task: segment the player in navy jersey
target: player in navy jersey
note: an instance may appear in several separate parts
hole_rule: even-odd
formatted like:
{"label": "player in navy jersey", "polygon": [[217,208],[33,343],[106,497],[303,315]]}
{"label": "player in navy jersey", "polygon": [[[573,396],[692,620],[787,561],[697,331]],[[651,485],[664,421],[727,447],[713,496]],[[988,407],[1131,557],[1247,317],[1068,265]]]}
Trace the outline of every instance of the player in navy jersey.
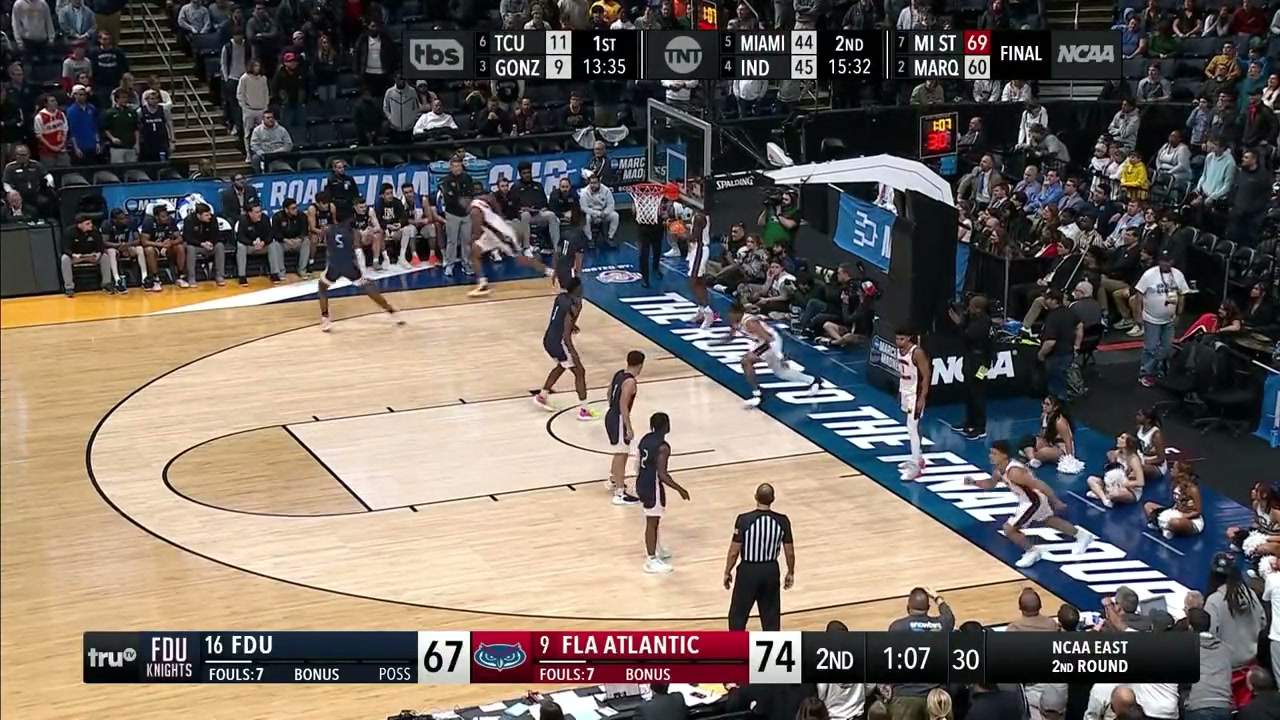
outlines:
{"label": "player in navy jersey", "polygon": [[534,397],[535,404],[549,411],[556,411],[547,398],[566,369],[570,370],[574,376],[575,388],[579,400],[578,419],[584,421],[592,420],[595,416],[587,404],[587,389],[585,372],[572,339],[573,334],[578,333],[577,318],[581,309],[582,284],[580,278],[571,278],[562,291],[555,299],[544,338],[544,349],[557,364],[550,372],[543,387]]}
{"label": "player in navy jersey", "polygon": [[[358,232],[354,226],[355,217],[348,217],[338,224],[329,226],[325,232],[325,242],[327,265],[325,272],[318,284],[318,298],[321,314],[321,330],[328,333],[333,327],[329,317],[328,288],[340,278],[346,278],[358,287],[392,318],[399,325],[405,325],[404,321],[382,295],[371,285],[358,266],[356,255],[360,250],[357,246],[357,238]],[[363,206],[363,199],[355,201],[356,210]]]}
{"label": "player in navy jersey", "polygon": [[352,220],[352,228],[355,233],[359,253],[357,257],[358,267],[370,267],[375,266],[375,259],[380,267],[383,248],[383,239],[380,225],[374,212],[367,204],[363,197],[357,197],[353,204],[353,210],[355,214]]}
{"label": "player in navy jersey", "polygon": [[570,208],[568,222],[560,227],[560,241],[554,249],[554,267],[556,283],[563,288],[570,278],[580,276],[584,253],[587,243],[583,230],[585,220],[581,210],[576,205]]}
{"label": "player in navy jersey", "polygon": [[[327,190],[323,190],[316,194],[312,203],[306,210],[308,230],[313,242],[313,246],[323,246],[328,228],[335,222],[336,216],[333,204]],[[305,268],[307,274],[304,278],[309,277],[311,267]],[[315,265],[314,253],[309,264]]]}
{"label": "player in navy jersey", "polygon": [[634,350],[628,353],[625,368],[616,372],[609,385],[608,404],[604,425],[612,453],[610,480],[613,504],[620,505],[635,503],[638,499],[626,493],[625,480],[626,463],[634,435],[631,419],[631,412],[638,389],[638,377],[643,368],[645,357],[642,351]]}
{"label": "player in navy jersey", "polygon": [[123,209],[117,208],[111,211],[109,218],[102,223],[100,232],[110,260],[114,281],[113,287],[103,288],[109,292],[127,293],[127,286],[124,275],[119,272],[119,264],[122,259],[137,258],[141,267],[145,267],[142,257],[142,252],[138,243],[127,213]]}
{"label": "player in navy jersey", "polygon": [[647,559],[643,570],[650,573],[669,573],[673,568],[668,562],[672,553],[659,542],[659,523],[665,512],[666,496],[666,487],[672,488],[686,501],[690,499],[688,491],[675,481],[667,471],[671,452],[666,437],[670,430],[670,421],[667,413],[657,412],[650,417],[650,432],[639,441],[638,448],[638,458],[636,488],[645,517],[645,543]]}

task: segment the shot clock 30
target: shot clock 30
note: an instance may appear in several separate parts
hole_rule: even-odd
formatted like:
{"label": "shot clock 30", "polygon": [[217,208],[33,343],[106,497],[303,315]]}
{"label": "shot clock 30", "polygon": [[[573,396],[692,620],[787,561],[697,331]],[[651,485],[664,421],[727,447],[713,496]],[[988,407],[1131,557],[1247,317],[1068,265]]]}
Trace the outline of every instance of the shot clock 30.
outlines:
{"label": "shot clock 30", "polygon": [[920,119],[919,158],[928,159],[956,154],[958,139],[958,113],[945,113],[941,114],[924,115]]}

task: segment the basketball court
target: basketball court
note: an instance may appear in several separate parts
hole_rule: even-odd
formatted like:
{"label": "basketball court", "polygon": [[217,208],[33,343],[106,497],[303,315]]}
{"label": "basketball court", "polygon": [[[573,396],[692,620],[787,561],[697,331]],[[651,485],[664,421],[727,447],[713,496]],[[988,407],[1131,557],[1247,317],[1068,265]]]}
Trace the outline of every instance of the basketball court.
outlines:
{"label": "basketball court", "polygon": [[[335,333],[318,333],[312,302],[27,327],[3,333],[3,699],[6,711],[25,718],[85,716],[168,718],[196,707],[210,720],[295,714],[354,719],[493,701],[528,687],[341,687],[87,686],[80,684],[81,632],[113,629],[273,629],[722,628],[729,598],[719,580],[733,517],[752,507],[751,492],[761,480],[773,482],[797,532],[798,584],[783,597],[787,628],[818,629],[837,617],[855,628],[879,629],[904,613],[904,596],[914,586],[930,582],[965,619],[1007,622],[1026,578],[767,414],[742,410],[739,396],[588,302],[579,345],[596,402],[628,349],[648,355],[635,411],[638,427],[657,409],[671,414],[675,474],[693,498],[672,507],[662,527],[677,570],[666,577],[643,574],[642,521],[637,508],[611,506],[605,488],[609,459],[601,425],[539,410],[529,398],[549,370],[540,343],[552,292],[542,280],[500,282],[486,301],[471,300],[460,286],[394,293],[409,325],[395,328],[360,297],[334,300]],[[571,409],[572,392],[552,397]]]}

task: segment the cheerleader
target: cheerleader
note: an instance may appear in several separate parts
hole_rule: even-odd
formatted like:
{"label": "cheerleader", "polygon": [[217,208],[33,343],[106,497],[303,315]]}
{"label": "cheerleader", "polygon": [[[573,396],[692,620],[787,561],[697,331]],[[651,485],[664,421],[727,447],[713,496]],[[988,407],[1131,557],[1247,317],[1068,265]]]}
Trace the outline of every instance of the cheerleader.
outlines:
{"label": "cheerleader", "polygon": [[1251,499],[1256,520],[1250,528],[1231,527],[1227,529],[1227,535],[1234,548],[1243,552],[1251,565],[1250,573],[1266,577],[1280,570],[1280,481],[1269,484],[1257,483],[1251,491]]}
{"label": "cheerleader", "polygon": [[1047,395],[1042,402],[1040,429],[1036,436],[1025,441],[1023,452],[1031,468],[1038,468],[1044,463],[1056,463],[1064,457],[1075,457],[1074,448],[1073,425],[1060,400],[1052,395]]}
{"label": "cheerleader", "polygon": [[1153,482],[1168,476],[1169,470],[1165,444],[1158,414],[1154,408],[1148,409],[1143,408],[1137,411],[1135,419],[1137,425],[1136,436],[1142,456],[1142,461],[1147,480]]}
{"label": "cheerleader", "polygon": [[1203,531],[1205,522],[1201,510],[1201,500],[1197,477],[1192,471],[1190,464],[1184,461],[1176,461],[1172,468],[1172,485],[1171,490],[1173,505],[1168,507],[1155,503],[1145,503],[1143,510],[1149,525],[1160,530],[1166,539],[1171,539],[1176,536],[1194,536]]}
{"label": "cheerleader", "polygon": [[1109,461],[1102,476],[1090,476],[1087,481],[1089,497],[1099,500],[1107,508],[1113,507],[1116,503],[1131,504],[1139,501],[1146,481],[1142,459],[1137,438],[1129,433],[1123,433],[1117,437],[1115,450],[1108,453]]}

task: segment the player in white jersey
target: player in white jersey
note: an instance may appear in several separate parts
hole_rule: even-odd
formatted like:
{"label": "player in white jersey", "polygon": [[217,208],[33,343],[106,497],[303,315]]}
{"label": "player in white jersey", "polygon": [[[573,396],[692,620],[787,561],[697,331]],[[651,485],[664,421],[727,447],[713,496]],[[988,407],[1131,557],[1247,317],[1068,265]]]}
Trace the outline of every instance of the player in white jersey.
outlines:
{"label": "player in white jersey", "polygon": [[687,246],[685,257],[688,268],[688,285],[698,308],[690,321],[705,329],[711,327],[715,321],[715,314],[710,305],[707,281],[709,260],[711,249],[711,230],[709,216],[704,212],[696,211],[677,202],[669,204],[671,218],[668,228],[672,236],[672,243]]}
{"label": "player in white jersey", "polygon": [[485,194],[478,182],[473,189],[477,196],[471,201],[472,246],[471,253],[472,266],[477,270],[476,288],[469,293],[472,297],[487,295],[490,291],[482,262],[485,255],[496,252],[499,256],[513,258],[520,264],[534,268],[548,277],[553,277],[553,271],[534,257],[531,248],[521,251],[515,228],[502,216],[500,202],[494,194]]}
{"label": "player in white jersey", "polygon": [[904,412],[910,445],[911,459],[899,465],[903,480],[914,480],[921,476],[926,463],[923,455],[919,423],[924,411],[931,382],[930,361],[912,332],[905,330],[898,330],[895,335],[895,343],[898,352],[900,409]]}
{"label": "player in white jersey", "polygon": [[743,305],[736,301],[729,309],[730,332],[721,342],[727,344],[740,335],[752,339],[756,345],[744,355],[741,362],[744,377],[751,388],[751,396],[745,403],[747,407],[753,408],[759,406],[763,397],[756,377],[755,364],[763,361],[775,375],[782,380],[807,386],[809,394],[816,394],[820,388],[819,381],[815,378],[803,373],[785,358],[782,339],[777,330],[755,315],[747,314]]}
{"label": "player in white jersey", "polygon": [[1065,506],[1048,485],[1034,476],[1029,468],[1021,462],[1012,459],[1009,443],[998,439],[991,444],[989,459],[992,465],[992,474],[989,478],[966,477],[965,482],[988,490],[999,484],[1005,485],[1020,501],[1016,514],[1006,521],[1003,528],[1004,534],[1025,552],[1015,564],[1020,568],[1030,567],[1041,559],[1042,554],[1022,530],[1030,525],[1044,525],[1076,540],[1071,550],[1074,555],[1083,554],[1096,538],[1092,533],[1054,514]]}

